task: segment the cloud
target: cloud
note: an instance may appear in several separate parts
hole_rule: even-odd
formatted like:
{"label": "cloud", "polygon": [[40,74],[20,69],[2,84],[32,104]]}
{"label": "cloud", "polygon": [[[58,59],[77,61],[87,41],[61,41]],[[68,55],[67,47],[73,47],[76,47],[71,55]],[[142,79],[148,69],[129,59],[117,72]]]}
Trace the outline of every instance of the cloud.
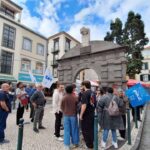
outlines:
{"label": "cloud", "polygon": [[[17,3],[23,7],[22,22],[22,23],[36,31],[46,36],[50,36],[55,33],[60,31],[61,28],[65,29],[72,35],[78,39],[78,40],[81,39],[80,34],[80,28],[84,26],[89,27],[91,30],[91,39],[94,40],[103,39],[106,33],[109,29],[110,23],[110,21],[116,19],[114,18],[118,17],[124,22],[126,21],[128,12],[132,10],[136,13],[140,13],[145,24],[145,29],[146,33],[150,39],[150,16],[149,18],[150,10],[150,4],[148,0],[135,0],[137,1],[131,0],[107,0],[107,4],[105,0],[76,0],[78,5],[74,7],[80,6],[81,9],[70,17],[68,17],[65,11],[61,10],[62,6],[62,5],[68,7],[69,7],[69,3],[71,3],[71,1],[65,0],[35,0],[37,5],[35,9],[39,16],[33,16],[30,11],[26,4],[27,0],[16,0],[12,0]],[[103,21],[98,24],[98,20],[91,20],[92,16],[96,16],[100,21],[102,20]],[[61,20],[59,14],[61,11],[64,17],[66,15],[65,19]],[[34,1],[32,0],[28,0],[29,1]],[[74,8],[69,8],[72,9]]]}
{"label": "cloud", "polygon": [[[66,0],[55,0],[51,1],[47,0],[43,0],[39,2],[35,9],[39,16],[32,16],[31,12],[27,6],[26,4],[27,0],[12,0],[15,2],[22,7],[23,7],[22,17],[21,19],[21,23],[35,31],[47,37],[48,37],[58,32],[59,32],[60,28],[59,24],[57,20],[59,20],[58,16],[57,15],[57,9],[59,9],[60,5],[60,3],[62,3]],[[29,0],[31,1],[33,0]]]}
{"label": "cloud", "polygon": [[40,23],[39,29],[38,30],[39,32],[47,37],[49,37],[49,36],[57,33],[58,31],[59,33],[59,26],[54,19],[43,18],[43,19]]}
{"label": "cloud", "polygon": [[[107,0],[107,4],[106,5],[106,1],[100,0],[89,1],[92,3],[89,3],[88,7],[84,8],[77,13],[74,17],[74,22],[75,26],[82,25],[80,24],[85,24],[86,26],[86,21],[88,26],[88,19],[90,19],[90,16],[96,15],[99,19],[103,19],[104,21],[102,27],[100,24],[98,29],[98,25],[95,24],[97,23],[92,22],[90,26],[89,24],[89,27],[94,27],[94,30],[98,32],[99,33],[99,30],[103,30],[104,31],[100,31],[101,33],[101,35],[105,35],[108,30],[110,25],[110,21],[113,20],[118,17],[123,21],[123,24],[126,21],[128,12],[132,10],[136,13],[140,13],[142,16],[142,20],[144,21],[145,25],[145,31],[149,38],[150,38],[150,27],[149,29],[150,23],[150,16],[149,18],[150,10],[150,5],[149,1],[145,0],[138,0],[134,1],[128,0]],[[82,4],[86,1],[84,0],[77,0],[80,1]],[[74,34],[73,28],[71,26],[71,30]],[[105,37],[100,36],[102,39]],[[95,33],[91,32],[91,35]],[[98,36],[92,36],[93,38]],[[92,28],[91,30],[93,30]]]}

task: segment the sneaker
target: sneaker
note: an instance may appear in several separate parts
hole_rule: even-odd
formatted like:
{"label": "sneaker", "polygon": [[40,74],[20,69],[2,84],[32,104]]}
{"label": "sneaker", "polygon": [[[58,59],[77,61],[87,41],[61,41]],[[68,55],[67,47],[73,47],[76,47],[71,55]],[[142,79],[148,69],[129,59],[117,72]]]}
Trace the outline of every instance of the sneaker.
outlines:
{"label": "sneaker", "polygon": [[63,138],[59,137],[57,137],[57,140],[61,142],[63,141]]}
{"label": "sneaker", "polygon": [[77,144],[75,144],[71,146],[72,149],[77,148],[80,146]]}
{"label": "sneaker", "polygon": [[102,139],[101,146],[102,144],[102,148],[106,148],[106,144]]}
{"label": "sneaker", "polygon": [[120,141],[125,141],[125,138],[120,137],[116,138]]}
{"label": "sneaker", "polygon": [[70,146],[66,146],[64,147],[65,149],[63,150],[71,150]]}
{"label": "sneaker", "polygon": [[37,133],[39,133],[39,130],[36,128],[34,128],[33,131]]}
{"label": "sneaker", "polygon": [[1,141],[0,140],[0,144],[5,144],[10,142],[11,141],[5,139]]}
{"label": "sneaker", "polygon": [[62,126],[61,125],[60,130],[64,130],[64,127]]}
{"label": "sneaker", "polygon": [[43,126],[39,126],[39,129],[47,129]]}
{"label": "sneaker", "polygon": [[113,142],[112,140],[112,144],[116,150],[118,147],[118,146],[117,142]]}

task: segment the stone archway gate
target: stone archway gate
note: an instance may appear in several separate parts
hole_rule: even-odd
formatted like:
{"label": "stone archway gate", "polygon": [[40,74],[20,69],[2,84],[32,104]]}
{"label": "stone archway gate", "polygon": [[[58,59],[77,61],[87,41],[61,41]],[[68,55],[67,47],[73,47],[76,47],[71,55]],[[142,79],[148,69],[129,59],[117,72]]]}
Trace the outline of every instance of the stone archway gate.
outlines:
{"label": "stone archway gate", "polygon": [[100,80],[102,86],[111,86],[116,85],[121,86],[123,81],[126,80],[126,62],[127,62],[125,57],[126,47],[123,47],[114,43],[105,41],[93,41],[85,43],[84,39],[82,38],[83,42],[84,43],[80,44],[73,48],[65,54],[64,55],[60,60],[58,60],[59,65],[58,66],[58,79],[59,81],[65,83],[63,84],[67,84],[75,82],[76,77],[78,73],[82,70],[87,68],[95,70]]}

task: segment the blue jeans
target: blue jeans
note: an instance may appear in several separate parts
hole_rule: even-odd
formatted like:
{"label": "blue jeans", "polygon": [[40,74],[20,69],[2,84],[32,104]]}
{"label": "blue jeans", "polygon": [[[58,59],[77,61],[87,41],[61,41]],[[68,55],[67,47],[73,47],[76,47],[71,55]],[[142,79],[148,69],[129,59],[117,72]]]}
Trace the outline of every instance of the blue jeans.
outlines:
{"label": "blue jeans", "polygon": [[[106,144],[107,141],[109,130],[110,129],[104,129],[103,134],[103,140]],[[117,137],[116,130],[115,129],[111,129],[113,142],[117,143],[115,142],[117,142]]]}
{"label": "blue jeans", "polygon": [[70,146],[70,139],[72,143],[73,144],[79,144],[79,129],[78,125],[77,116],[64,116],[64,143],[66,146]]}
{"label": "blue jeans", "polygon": [[4,111],[0,108],[0,142],[2,142],[4,140],[5,136],[4,131],[6,128],[6,121],[8,114],[8,112]]}

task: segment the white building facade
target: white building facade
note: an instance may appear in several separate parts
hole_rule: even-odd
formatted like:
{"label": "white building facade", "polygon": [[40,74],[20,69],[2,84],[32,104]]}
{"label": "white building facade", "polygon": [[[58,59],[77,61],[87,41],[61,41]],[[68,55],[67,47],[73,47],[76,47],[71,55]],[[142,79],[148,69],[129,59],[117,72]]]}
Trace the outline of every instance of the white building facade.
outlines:
{"label": "white building facade", "polygon": [[143,63],[142,69],[140,74],[136,75],[136,80],[141,81],[146,83],[150,83],[150,46],[148,47],[147,47],[144,49],[142,53],[144,58]]}
{"label": "white building facade", "polygon": [[53,74],[55,82],[56,81],[58,80],[58,76],[57,72],[58,64],[57,60],[61,58],[64,54],[72,48],[79,44],[79,41],[78,41],[68,34],[69,33],[64,32],[60,32],[60,33],[54,35],[48,38],[48,66],[50,66],[52,74]]}
{"label": "white building facade", "polygon": [[0,0],[0,83],[6,81],[8,82],[19,81],[30,83],[31,81],[28,71],[31,70],[35,76],[38,82],[41,82],[43,77],[43,72],[44,72],[47,65],[47,38],[38,34],[20,23],[21,17],[22,8],[13,2],[9,0]]}

